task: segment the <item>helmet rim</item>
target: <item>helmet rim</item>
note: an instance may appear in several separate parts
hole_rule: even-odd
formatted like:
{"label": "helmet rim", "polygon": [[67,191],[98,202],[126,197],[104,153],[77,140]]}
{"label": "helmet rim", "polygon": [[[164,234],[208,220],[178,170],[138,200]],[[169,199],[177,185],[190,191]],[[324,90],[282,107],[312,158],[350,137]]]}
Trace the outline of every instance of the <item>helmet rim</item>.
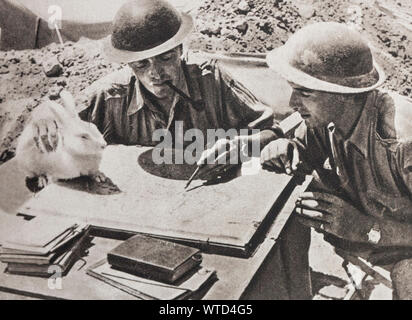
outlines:
{"label": "helmet rim", "polygon": [[[328,22],[324,22],[306,26],[293,35],[284,45],[269,52],[266,57],[266,61],[269,67],[287,80],[300,86],[313,90],[340,93],[359,93],[371,91],[383,84],[386,78],[384,72],[374,59],[370,47],[362,38],[360,34],[341,24]],[[353,51],[347,51],[353,45]],[[337,63],[331,64],[335,59]],[[360,74],[356,71],[362,70]]]}
{"label": "helmet rim", "polygon": [[128,63],[132,62],[146,59],[163,53],[168,51],[174,48],[183,43],[187,36],[193,31],[194,27],[194,23],[193,18],[189,14],[183,13],[179,13],[181,21],[178,31],[169,39],[149,49],[138,51],[132,51],[118,48],[114,47],[112,40],[112,35],[107,36],[103,41],[102,46],[102,51],[104,56],[108,61],[118,63]]}

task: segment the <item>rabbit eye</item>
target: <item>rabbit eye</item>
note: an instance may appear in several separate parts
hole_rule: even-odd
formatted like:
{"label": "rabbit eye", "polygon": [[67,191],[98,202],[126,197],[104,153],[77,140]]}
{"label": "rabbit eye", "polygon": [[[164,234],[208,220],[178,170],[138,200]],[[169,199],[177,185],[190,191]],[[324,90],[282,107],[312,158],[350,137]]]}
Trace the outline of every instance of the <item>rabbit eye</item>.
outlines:
{"label": "rabbit eye", "polygon": [[81,135],[81,138],[85,140],[86,140],[90,137],[87,135]]}

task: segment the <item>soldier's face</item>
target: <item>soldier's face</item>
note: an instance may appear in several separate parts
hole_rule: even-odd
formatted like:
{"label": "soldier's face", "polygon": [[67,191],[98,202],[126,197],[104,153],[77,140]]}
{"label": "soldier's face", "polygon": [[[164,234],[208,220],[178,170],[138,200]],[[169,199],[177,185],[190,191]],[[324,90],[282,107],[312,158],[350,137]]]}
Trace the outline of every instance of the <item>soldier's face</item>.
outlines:
{"label": "soldier's face", "polygon": [[146,59],[130,63],[129,64],[137,78],[146,89],[158,98],[161,99],[172,97],[174,92],[165,82],[169,81],[176,85],[179,78],[181,63],[180,57],[183,54],[180,46],[169,51],[159,55]]}
{"label": "soldier's face", "polygon": [[336,123],[343,116],[344,112],[342,108],[342,95],[337,94],[311,90],[291,84],[293,91],[290,100],[290,106],[295,110],[299,112],[304,119],[308,127],[324,127],[332,122]]}

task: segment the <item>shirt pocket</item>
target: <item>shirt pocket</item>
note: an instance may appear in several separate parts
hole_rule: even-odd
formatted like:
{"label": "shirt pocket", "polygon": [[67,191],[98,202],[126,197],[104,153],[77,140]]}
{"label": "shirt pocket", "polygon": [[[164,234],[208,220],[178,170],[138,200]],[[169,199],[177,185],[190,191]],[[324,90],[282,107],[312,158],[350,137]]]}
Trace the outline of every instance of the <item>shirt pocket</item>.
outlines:
{"label": "shirt pocket", "polygon": [[366,193],[369,205],[371,205],[376,215],[382,217],[388,215],[397,220],[404,221],[412,221],[412,200],[408,196],[388,194],[377,190],[371,187]]}

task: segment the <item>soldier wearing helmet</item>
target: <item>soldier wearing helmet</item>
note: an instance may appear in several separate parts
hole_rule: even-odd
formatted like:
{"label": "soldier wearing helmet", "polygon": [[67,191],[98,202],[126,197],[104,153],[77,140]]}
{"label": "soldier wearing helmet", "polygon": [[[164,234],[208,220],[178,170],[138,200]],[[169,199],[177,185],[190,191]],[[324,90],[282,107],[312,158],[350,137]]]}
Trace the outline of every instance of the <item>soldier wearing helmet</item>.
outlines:
{"label": "soldier wearing helmet", "polygon": [[377,89],[385,80],[384,73],[374,60],[369,46],[359,33],[342,24],[327,22],[306,26],[293,35],[283,46],[270,52],[267,57],[267,64],[286,79],[294,89],[290,101],[291,106],[300,112],[305,121],[297,130],[293,139],[279,139],[271,142],[262,150],[261,161],[264,168],[278,172],[294,173],[298,172],[315,173],[318,182],[311,192],[303,193],[296,205],[297,218],[305,225],[314,228],[324,234],[326,239],[342,254],[351,254],[365,258],[373,264],[389,264],[394,285],[394,298],[412,298],[412,222],[412,126],[403,120],[412,116],[412,110],[406,110],[395,104],[389,95]]}
{"label": "soldier wearing helmet", "polygon": [[[263,146],[282,134],[274,119],[272,110],[258,101],[250,92],[215,63],[208,62],[193,64],[188,63],[182,56],[182,44],[193,28],[193,19],[188,15],[177,11],[164,0],[135,0],[126,3],[120,8],[115,17],[111,36],[106,39],[103,46],[103,52],[107,59],[114,62],[128,64],[129,68],[124,69],[94,83],[87,91],[91,92],[88,107],[80,113],[81,117],[96,124],[108,142],[132,145],[157,145],[158,141],[153,141],[153,132],[160,128],[173,131],[175,121],[182,121],[184,130],[195,128],[201,130],[204,135],[208,129],[261,129],[258,134],[235,137],[239,143],[230,144],[230,149],[226,150],[226,144],[220,144],[210,149],[233,154],[239,146],[256,142]],[[285,274],[282,266],[292,263],[282,261],[284,257],[294,262],[299,261],[278,249],[272,257],[280,266],[271,275],[270,290],[276,289],[278,297],[309,298],[309,292],[301,293],[300,284],[307,279],[306,274]],[[212,178],[223,166],[211,164],[199,173],[200,178]],[[53,136],[54,123],[46,130],[41,128],[39,132],[52,132],[37,141],[47,144],[45,150],[54,150],[54,144],[48,141],[48,136]],[[286,277],[290,277],[291,288],[280,288],[285,282]],[[292,224],[303,238],[300,225]],[[268,282],[265,278],[261,283]]]}
{"label": "soldier wearing helmet", "polygon": [[[201,64],[189,64],[182,56],[182,43],[194,27],[192,19],[189,15],[178,12],[163,0],[135,0],[124,5],[117,13],[113,23],[113,32],[103,45],[104,53],[110,61],[128,64],[132,72],[120,81],[112,80],[107,87],[102,86],[94,98],[86,116],[91,121],[97,124],[109,141],[117,143],[151,145],[153,130],[163,127],[172,130],[174,121],[184,121],[184,130],[195,128],[199,129],[205,134],[207,129],[237,129],[245,128],[262,130],[257,135],[237,136],[239,144],[218,143],[203,153],[202,159],[211,154],[226,152],[232,155],[238,146],[256,142],[263,146],[283,134],[273,117],[272,110],[258,101],[250,92],[216,64],[205,62]],[[310,292],[300,288],[300,283],[306,281],[308,272],[300,273],[289,272],[286,276],[283,266],[299,261],[293,254],[296,244],[299,248],[306,247],[305,243],[295,243],[294,239],[288,243],[291,249],[290,254],[280,248],[269,259],[275,259],[279,266],[271,275],[271,293],[281,298],[309,298]],[[310,236],[299,224],[289,223],[290,234],[300,234],[303,240]],[[221,170],[221,166],[212,164],[198,175],[204,178],[213,177],[214,169]],[[194,101],[190,102],[166,82],[170,82],[176,88]],[[281,288],[280,283],[284,283],[288,275],[291,281]]]}
{"label": "soldier wearing helmet", "polygon": [[[135,0],[126,3],[119,10],[114,18],[112,34],[104,41],[103,52],[107,59],[113,62],[128,64],[128,68],[95,85],[95,94],[90,100],[90,107],[80,115],[87,120],[94,122],[102,132],[109,143],[156,145],[160,141],[153,141],[153,132],[159,128],[169,130],[174,136],[178,134],[174,124],[178,121],[184,124],[180,132],[195,128],[201,131],[205,138],[208,129],[261,129],[260,134],[238,137],[244,143],[250,144],[254,141],[264,144],[282,134],[273,116],[271,108],[262,104],[245,88],[215,63],[205,61],[196,64],[188,63],[183,57],[182,44],[193,28],[193,20],[190,15],[179,12],[164,0]],[[203,171],[212,171],[219,166],[211,165]],[[240,144],[230,144],[235,149]]]}
{"label": "soldier wearing helmet", "polygon": [[[213,62],[188,63],[183,56],[183,42],[192,31],[194,23],[190,15],[179,12],[165,0],[134,0],[125,3],[117,12],[113,22],[112,33],[103,43],[103,53],[108,61],[129,65],[124,68],[99,80],[86,89],[89,98],[87,108],[80,112],[80,118],[95,123],[108,143],[114,143],[130,145],[158,145],[160,141],[155,141],[153,133],[158,129],[167,129],[172,135],[173,141],[178,140],[175,136],[190,129],[199,129],[205,138],[208,129],[260,129],[259,134],[236,136],[238,143],[230,144],[232,153],[240,151],[239,146],[250,145],[255,142],[263,145],[282,134],[274,118],[272,109],[258,101],[254,95]],[[223,167],[212,164],[202,169],[198,176],[205,178],[213,178]],[[48,143],[47,134],[44,139],[38,139],[47,143],[46,150],[54,150],[54,143]],[[184,124],[182,130],[175,130],[177,122]],[[55,130],[53,126],[49,130]]]}

